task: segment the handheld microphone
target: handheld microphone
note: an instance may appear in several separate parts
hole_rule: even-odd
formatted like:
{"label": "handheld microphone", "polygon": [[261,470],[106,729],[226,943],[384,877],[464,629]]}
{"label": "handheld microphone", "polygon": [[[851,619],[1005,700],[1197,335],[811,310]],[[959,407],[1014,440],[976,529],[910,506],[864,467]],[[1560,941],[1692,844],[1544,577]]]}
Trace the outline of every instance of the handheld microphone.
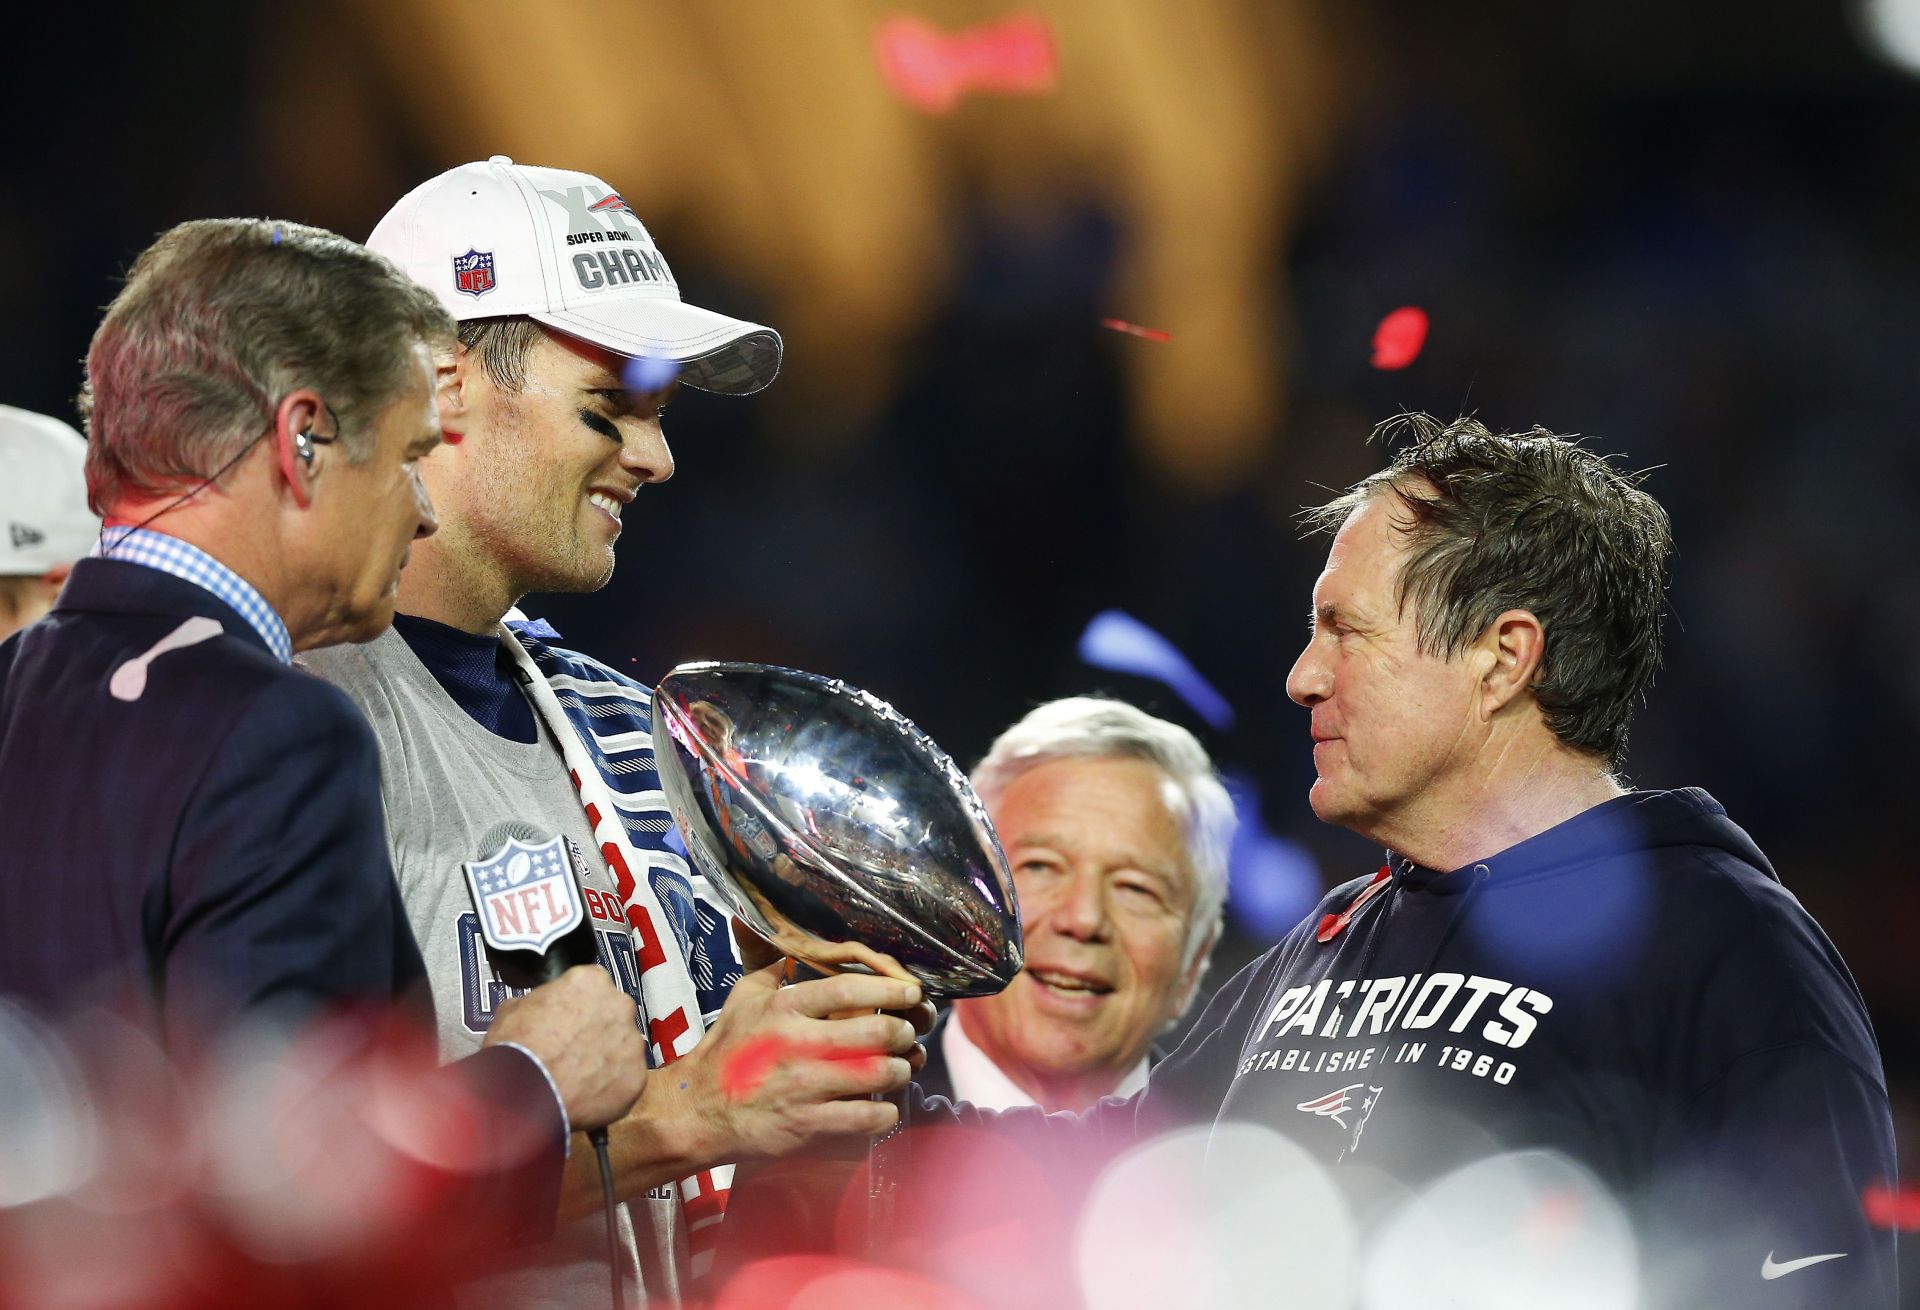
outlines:
{"label": "handheld microphone", "polygon": [[497,823],[480,841],[478,857],[463,866],[489,960],[507,985],[525,989],[555,980],[569,968],[599,960],[594,931],[586,911],[568,842],[560,835],[543,838],[539,829],[522,821]]}
{"label": "handheld microphone", "polygon": [[[478,858],[462,863],[488,957],[504,983],[528,989],[555,980],[575,965],[598,963],[598,950],[574,866],[572,845],[560,834],[543,840],[539,829],[521,821],[497,823],[482,839]],[[606,1128],[588,1130],[600,1166],[606,1214],[613,1306],[623,1310],[615,1202]]]}

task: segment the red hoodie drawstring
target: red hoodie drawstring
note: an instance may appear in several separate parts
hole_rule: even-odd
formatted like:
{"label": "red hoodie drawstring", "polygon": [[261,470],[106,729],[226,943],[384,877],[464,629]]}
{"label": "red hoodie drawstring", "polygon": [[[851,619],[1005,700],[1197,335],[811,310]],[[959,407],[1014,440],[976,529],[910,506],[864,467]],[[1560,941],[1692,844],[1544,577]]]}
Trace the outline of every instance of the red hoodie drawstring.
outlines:
{"label": "red hoodie drawstring", "polygon": [[1348,906],[1345,910],[1337,914],[1329,913],[1322,918],[1316,930],[1316,941],[1323,944],[1332,941],[1348,924],[1354,914],[1383,888],[1390,876],[1390,867],[1383,864],[1369,884]]}

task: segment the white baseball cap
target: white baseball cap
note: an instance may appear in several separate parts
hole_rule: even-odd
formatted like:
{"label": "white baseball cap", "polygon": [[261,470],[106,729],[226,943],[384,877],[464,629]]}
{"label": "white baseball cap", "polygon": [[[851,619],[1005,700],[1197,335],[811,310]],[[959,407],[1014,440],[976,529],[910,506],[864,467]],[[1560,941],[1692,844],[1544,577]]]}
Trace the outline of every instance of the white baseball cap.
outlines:
{"label": "white baseball cap", "polygon": [[644,226],[616,191],[590,174],[516,164],[504,155],[443,172],[409,192],[381,220],[366,243],[432,291],[457,321],[520,315],[624,355],[671,359],[680,365],[680,380],[699,389],[728,394],[750,394],[767,386],[778,372],[783,343],[772,329],[683,303],[674,277]]}
{"label": "white baseball cap", "polygon": [[0,576],[38,576],[57,566],[68,565],[87,555],[100,533],[100,520],[89,511],[84,473],[85,441],[75,429],[54,417],[0,404]]}

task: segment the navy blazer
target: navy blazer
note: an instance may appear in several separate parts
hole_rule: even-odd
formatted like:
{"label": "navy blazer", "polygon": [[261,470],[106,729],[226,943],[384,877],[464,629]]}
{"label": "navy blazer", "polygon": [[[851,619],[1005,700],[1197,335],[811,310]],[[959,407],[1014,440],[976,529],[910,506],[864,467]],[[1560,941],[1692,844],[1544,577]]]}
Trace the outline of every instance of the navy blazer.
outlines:
{"label": "navy blazer", "polygon": [[[422,962],[388,861],[376,739],[355,705],[332,685],[277,660],[243,617],[206,589],[144,565],[92,558],[78,562],[51,614],[0,645],[0,990],[52,1018],[94,1001],[137,1011],[181,1054],[218,1037],[240,1017],[265,1013],[287,1021],[342,1002],[407,1003],[430,1015]],[[551,1232],[563,1145],[560,1109],[541,1069],[509,1048],[491,1048],[453,1067],[508,1137],[541,1142],[536,1158],[493,1180],[512,1201],[522,1238]],[[111,692],[112,675],[195,616],[216,620],[221,634],[151,659],[141,693],[127,700]]]}
{"label": "navy blazer", "polygon": [[[54,1014],[90,1000],[146,998],[170,1045],[189,1047],[263,1006],[298,1014],[333,1002],[403,998],[425,975],[387,860],[375,738],[354,705],[335,688],[277,660],[251,626],[211,591],[144,565],[89,558],[78,563],[52,614],[0,647],[0,918],[0,989]],[[109,692],[111,676],[194,616],[218,621],[221,635],[152,660],[141,695],[125,701]]]}

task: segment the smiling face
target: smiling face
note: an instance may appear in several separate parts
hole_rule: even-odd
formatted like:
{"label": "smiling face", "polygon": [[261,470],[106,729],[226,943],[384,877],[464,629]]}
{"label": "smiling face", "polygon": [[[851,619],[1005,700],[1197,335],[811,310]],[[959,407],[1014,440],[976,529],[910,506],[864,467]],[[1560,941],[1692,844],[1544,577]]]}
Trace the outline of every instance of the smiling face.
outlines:
{"label": "smiling face", "polygon": [[623,356],[556,333],[542,332],[527,355],[525,387],[510,391],[491,378],[470,353],[456,367],[457,405],[444,409],[451,446],[428,470],[429,487],[442,514],[443,536],[434,548],[456,568],[462,588],[484,598],[480,618],[490,621],[528,592],[591,592],[610,580],[623,517],[641,485],[669,479],[675,467],[662,430],[661,413],[675,386],[647,394],[630,393],[621,383]]}
{"label": "smiling face", "polygon": [[1419,650],[1412,608],[1401,614],[1395,589],[1407,547],[1397,526],[1407,515],[1391,493],[1380,493],[1365,502],[1338,531],[1313,593],[1312,634],[1286,680],[1289,698],[1310,709],[1316,779],[1309,800],[1318,817],[1390,846],[1457,809],[1487,730],[1476,714],[1478,677],[1471,658],[1442,659]]}
{"label": "smiling face", "polygon": [[1157,1034],[1181,1011],[1199,967],[1181,965],[1197,889],[1181,824],[1166,802],[1171,783],[1159,766],[1134,758],[1066,758],[1041,763],[1017,775],[989,808],[1015,877],[1025,934],[1026,966],[1005,993],[956,1004],[967,1035],[1027,1092],[1049,1108],[1081,1109],[1109,1091],[1145,1056]]}

